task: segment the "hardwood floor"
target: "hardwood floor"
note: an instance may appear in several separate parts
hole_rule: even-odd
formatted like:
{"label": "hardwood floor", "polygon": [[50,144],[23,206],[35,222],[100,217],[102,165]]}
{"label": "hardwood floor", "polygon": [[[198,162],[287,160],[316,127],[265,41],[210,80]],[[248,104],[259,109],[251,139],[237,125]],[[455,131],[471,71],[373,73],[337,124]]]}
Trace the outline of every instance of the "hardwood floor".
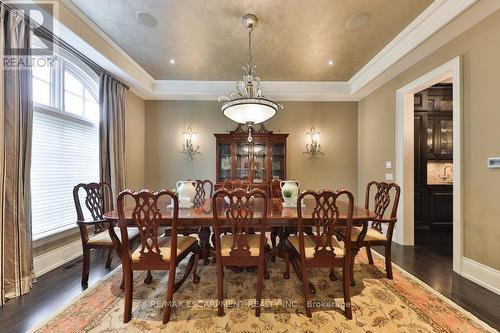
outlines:
{"label": "hardwood floor", "polygon": [[[473,314],[478,318],[496,329],[500,331],[500,296],[488,290],[453,272],[452,265],[452,244],[451,235],[437,232],[433,232],[417,231],[415,235],[415,246],[403,246],[396,244],[392,244],[392,254],[393,262],[407,271],[443,295]],[[372,248],[382,254],[384,250],[381,246]]]}
{"label": "hardwood floor", "polygon": [[[414,247],[406,247],[395,244],[393,246],[393,259],[395,263],[432,287],[442,294],[472,313],[482,320],[500,331],[500,296],[452,272],[449,244],[441,243],[430,238]],[[80,284],[82,259],[76,259],[40,277],[30,293],[22,297],[8,301],[0,310],[0,332],[6,333],[15,332],[25,332],[42,322],[69,303],[84,290]],[[89,280],[90,287],[120,264],[118,259],[115,255],[111,266],[108,270],[103,266],[106,258],[104,251],[100,250],[93,250],[91,256],[91,268]],[[380,252],[382,249],[373,248]]]}
{"label": "hardwood floor", "polygon": [[[18,298],[10,300],[2,307],[0,307],[0,332],[6,333],[15,332],[25,332],[42,322],[69,303],[85,289],[81,285],[82,258],[78,258],[64,265],[41,276],[33,286],[32,291],[28,294]],[[90,287],[100,280],[104,276],[110,272],[120,264],[119,258],[114,254],[112,263],[110,268],[104,268],[107,251],[97,249],[91,252],[91,266],[88,286]]]}

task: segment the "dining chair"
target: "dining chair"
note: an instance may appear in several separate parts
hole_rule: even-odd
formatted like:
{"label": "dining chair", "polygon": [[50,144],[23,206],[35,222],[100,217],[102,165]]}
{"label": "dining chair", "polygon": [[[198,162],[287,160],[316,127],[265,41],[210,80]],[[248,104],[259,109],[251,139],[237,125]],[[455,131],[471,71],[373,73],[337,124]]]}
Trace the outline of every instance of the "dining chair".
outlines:
{"label": "dining chair", "polygon": [[195,206],[195,207],[199,207],[205,203],[207,198],[211,199],[213,195],[213,191],[214,187],[213,184],[210,180],[206,179],[207,180],[196,180],[196,193],[193,202]]}
{"label": "dining chair", "polygon": [[[196,272],[199,256],[199,246],[196,238],[189,236],[178,236],[178,222],[179,206],[178,197],[171,190],[162,190],[153,193],[147,190],[136,192],[125,190],[118,195],[117,202],[118,217],[122,243],[119,247],[122,252],[121,256],[125,282],[125,292],[124,323],[130,322],[132,314],[133,279],[133,271],[169,270],[165,306],[163,312],[163,323],[167,323],[170,318],[172,301],[174,292],[178,290],[193,269],[193,283],[199,283],[199,277]],[[128,224],[125,217],[124,202],[126,197],[132,197],[133,203],[131,217],[135,226],[140,233],[141,245],[133,252],[128,249]],[[169,237],[160,237],[159,227],[163,217],[159,202],[162,197],[169,197],[173,202],[173,211],[168,224],[171,228],[173,234]],[[178,264],[192,253],[184,274],[179,281],[175,282],[176,269]]]}
{"label": "dining chair", "polygon": [[[385,258],[386,274],[388,279],[393,279],[392,269],[391,250],[392,238],[395,224],[397,221],[397,212],[401,190],[399,184],[373,181],[367,184],[365,199],[365,209],[372,209],[376,216],[370,221],[371,225],[364,231],[362,227],[354,227],[351,235],[353,252],[356,253],[365,246],[369,264],[373,264],[373,259],[371,251],[371,246],[384,246],[385,250]],[[373,207],[371,208],[371,188],[375,188],[373,199]],[[392,200],[392,207],[389,216],[386,217],[387,208],[391,205]],[[384,234],[383,224],[388,226]],[[352,276],[351,281],[352,285],[356,284]],[[354,257],[352,260],[351,267],[354,265]]]}
{"label": "dining chair", "polygon": [[[233,190],[222,188],[215,192],[212,202],[213,208],[216,259],[218,303],[218,315],[222,316],[224,312],[223,302],[224,296],[223,282],[225,266],[257,267],[257,273],[255,315],[260,317],[263,280],[266,274],[267,250],[266,226],[268,205],[266,192],[259,189],[248,191],[242,188],[237,188]],[[226,202],[224,212],[218,211],[217,201],[223,200]],[[255,208],[257,200],[261,200],[262,209],[257,212]],[[231,230],[231,234],[221,234],[227,227]],[[251,233],[251,229],[260,233]],[[257,218],[258,222],[250,223]]]}
{"label": "dining chair", "polygon": [[[307,317],[312,317],[311,308],[310,286],[308,274],[308,269],[320,267],[330,268],[330,280],[337,280],[333,273],[333,267],[343,267],[343,289],[345,309],[345,314],[348,319],[352,319],[352,312],[350,296],[351,241],[350,235],[352,224],[354,199],[351,192],[344,190],[334,192],[330,191],[315,192],[310,190],[301,193],[297,199],[298,227],[298,235],[287,237],[287,251],[285,258],[288,273],[291,258],[294,269],[303,285],[306,313]],[[347,199],[348,207],[344,225],[348,237],[346,241],[337,241],[333,231],[336,226],[340,224],[338,202],[339,198]],[[302,203],[306,197],[311,197],[315,200],[312,204],[312,223],[313,235],[307,235],[304,230],[305,226],[302,210]]]}
{"label": "dining chair", "polygon": [[[111,188],[109,184],[101,182],[102,183],[80,183],[73,188],[73,195],[74,203],[77,215],[77,224],[79,228],[82,243],[83,255],[83,266],[81,283],[84,285],[88,284],[90,265],[90,250],[96,248],[107,249],[108,251],[105,267],[109,268],[112,261],[112,253],[115,248],[110,233],[111,224],[104,218],[105,208],[105,203],[113,204]],[[85,219],[80,198],[80,189],[85,191],[84,203],[87,210],[90,214],[90,219]],[[131,242],[139,237],[138,230],[128,229],[128,236]],[[89,227],[93,228],[89,236]],[[118,227],[114,229],[118,232]],[[113,206],[108,209],[112,210]]]}

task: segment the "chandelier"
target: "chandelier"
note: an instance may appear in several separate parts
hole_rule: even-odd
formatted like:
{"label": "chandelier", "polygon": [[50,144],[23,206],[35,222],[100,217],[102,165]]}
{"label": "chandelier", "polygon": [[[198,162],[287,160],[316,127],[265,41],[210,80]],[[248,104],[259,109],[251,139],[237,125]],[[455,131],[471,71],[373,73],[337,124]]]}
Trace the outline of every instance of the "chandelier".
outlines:
{"label": "chandelier", "polygon": [[248,61],[246,65],[241,68],[244,70],[243,80],[236,82],[236,90],[232,92],[227,96],[219,96],[218,101],[223,103],[221,109],[224,115],[230,119],[238,123],[247,125],[248,129],[248,142],[252,141],[251,131],[253,125],[262,123],[273,117],[283,106],[271,100],[264,94],[260,79],[256,74],[255,70],[256,66],[253,64],[252,53],[252,30],[256,27],[258,20],[257,16],[253,14],[247,14],[242,17],[242,21],[248,31]]}

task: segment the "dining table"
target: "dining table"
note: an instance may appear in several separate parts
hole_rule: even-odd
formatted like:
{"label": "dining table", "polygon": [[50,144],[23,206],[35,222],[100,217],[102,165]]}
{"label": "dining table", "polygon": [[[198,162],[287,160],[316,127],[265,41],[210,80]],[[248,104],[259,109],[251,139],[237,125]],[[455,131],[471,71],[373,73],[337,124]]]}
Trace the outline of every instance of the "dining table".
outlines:
{"label": "dining table", "polygon": [[[249,223],[251,228],[252,221],[256,223],[262,219],[264,208],[264,200],[267,200],[267,211],[266,228],[270,231],[277,228],[280,241],[275,250],[277,256],[282,257],[285,249],[285,239],[298,227],[298,207],[288,207],[278,198],[254,198],[253,203],[253,216]],[[208,264],[208,258],[214,255],[214,250],[210,242],[214,220],[212,198],[208,198],[196,206],[188,208],[179,208],[177,225],[180,233],[185,229],[196,230],[199,238],[200,256]],[[353,205],[353,212],[352,217],[353,225],[362,227],[361,237],[365,236],[369,221],[376,217],[375,212],[360,206]],[[174,212],[171,203],[171,199],[161,197],[158,202],[158,207],[161,217],[159,224],[166,227],[171,225]],[[305,197],[301,206],[302,222],[304,226],[314,226],[313,212],[316,204],[314,199]],[[229,228],[231,224],[225,224],[225,207],[229,204],[220,196],[216,201],[219,226]],[[339,214],[338,221],[340,225],[345,224],[348,212],[348,203],[338,200],[337,205]],[[134,206],[125,206],[124,211],[124,221],[131,227],[136,225],[132,217]],[[118,212],[115,210],[104,213],[104,219],[115,224],[118,220]]]}

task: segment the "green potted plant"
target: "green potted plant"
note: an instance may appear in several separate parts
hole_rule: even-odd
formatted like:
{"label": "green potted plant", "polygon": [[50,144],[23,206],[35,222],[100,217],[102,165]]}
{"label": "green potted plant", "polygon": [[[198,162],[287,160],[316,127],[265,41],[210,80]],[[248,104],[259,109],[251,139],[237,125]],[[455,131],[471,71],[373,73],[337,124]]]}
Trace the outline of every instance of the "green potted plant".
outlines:
{"label": "green potted plant", "polygon": [[292,197],[293,193],[292,190],[286,189],[285,188],[282,192],[285,204],[285,205],[289,206],[293,205],[293,201]]}

